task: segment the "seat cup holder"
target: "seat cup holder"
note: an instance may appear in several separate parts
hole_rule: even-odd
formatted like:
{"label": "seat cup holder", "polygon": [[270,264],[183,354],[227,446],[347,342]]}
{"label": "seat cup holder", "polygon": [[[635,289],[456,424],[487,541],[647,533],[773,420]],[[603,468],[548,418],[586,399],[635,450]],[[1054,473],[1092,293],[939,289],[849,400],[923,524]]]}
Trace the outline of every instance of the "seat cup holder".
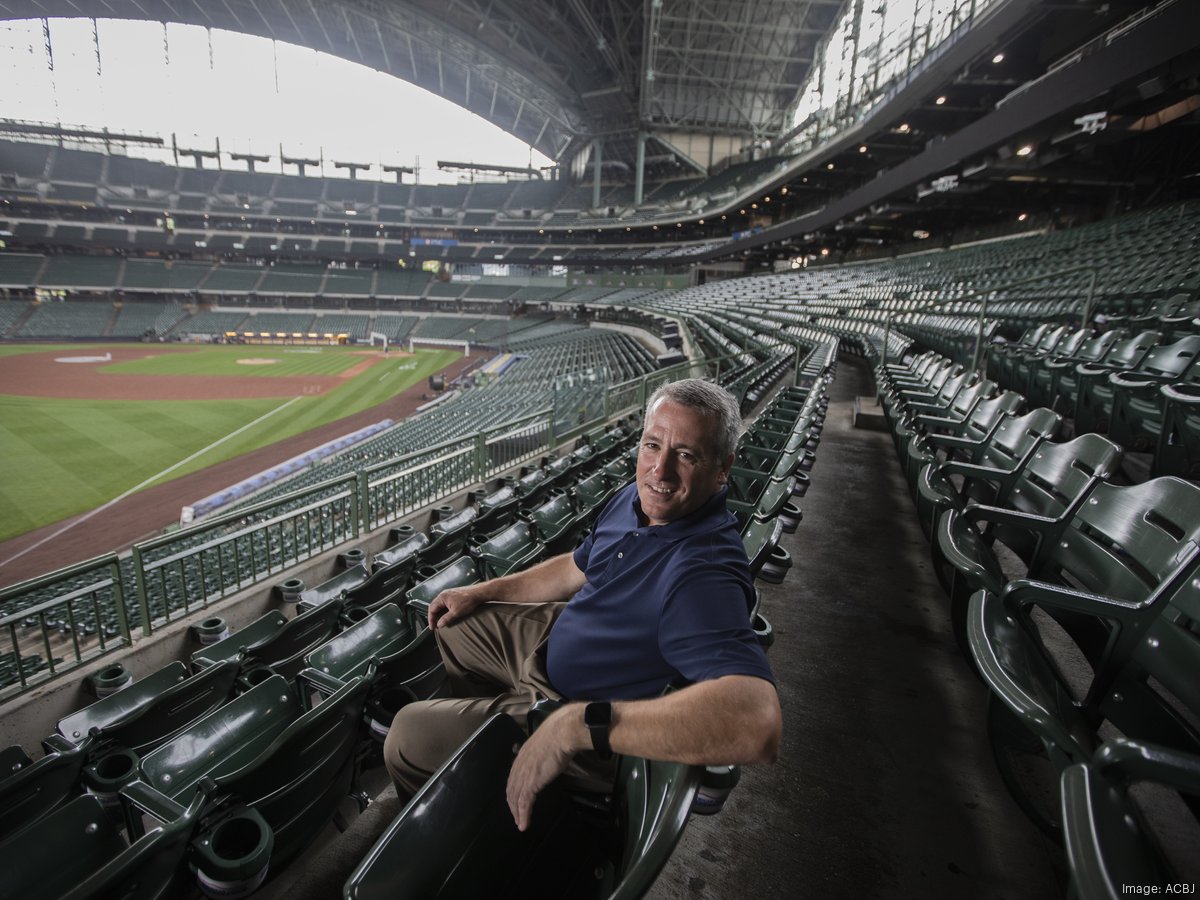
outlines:
{"label": "seat cup holder", "polygon": [[303,580],[299,578],[292,578],[283,582],[278,586],[283,602],[288,603],[293,603],[297,602],[301,594],[305,589],[305,584]]}
{"label": "seat cup holder", "polygon": [[406,523],[393,527],[390,532],[391,543],[397,543],[411,536],[416,533],[415,527],[410,524]]}
{"label": "seat cup holder", "polygon": [[769,620],[760,613],[756,613],[753,617],[752,622],[752,628],[759,644],[765,649],[770,647],[774,641],[774,636],[773,627]]}
{"label": "seat cup holder", "polygon": [[242,677],[247,685],[253,687],[263,683],[273,676],[274,672],[269,666],[261,665],[250,669],[243,673]]}
{"label": "seat cup holder", "polygon": [[92,675],[88,677],[88,681],[95,696],[100,699],[111,695],[132,683],[133,679],[132,674],[120,663],[115,663],[104,667]]}
{"label": "seat cup holder", "polygon": [[222,820],[208,832],[198,837],[192,844],[195,853],[197,882],[206,896],[223,900],[237,900],[250,894],[262,884],[266,877],[273,848],[273,830],[255,809],[245,808]]}
{"label": "seat cup holder", "polygon": [[205,645],[211,645],[229,636],[230,632],[226,621],[217,615],[203,620],[194,626],[194,632],[200,644]]}
{"label": "seat cup holder", "polygon": [[416,568],[414,572],[415,581],[418,583],[425,581],[435,576],[439,570],[434,566],[426,564]]}
{"label": "seat cup holder", "polygon": [[351,606],[344,609],[342,616],[343,620],[350,625],[356,624],[366,619],[372,613],[366,607],[360,606]]}
{"label": "seat cup holder", "polygon": [[710,815],[719,812],[723,807],[730,793],[740,780],[740,769],[737,765],[706,766],[693,799],[692,812],[699,815]]}
{"label": "seat cup holder", "polygon": [[88,793],[98,797],[107,813],[117,821],[121,822],[121,801],[119,793],[122,787],[137,779],[140,760],[138,754],[129,748],[118,748],[98,759],[84,768],[82,774],[83,785]]}
{"label": "seat cup holder", "polygon": [[366,557],[365,551],[361,548],[356,547],[339,554],[339,560],[343,569],[349,569],[364,562]]}

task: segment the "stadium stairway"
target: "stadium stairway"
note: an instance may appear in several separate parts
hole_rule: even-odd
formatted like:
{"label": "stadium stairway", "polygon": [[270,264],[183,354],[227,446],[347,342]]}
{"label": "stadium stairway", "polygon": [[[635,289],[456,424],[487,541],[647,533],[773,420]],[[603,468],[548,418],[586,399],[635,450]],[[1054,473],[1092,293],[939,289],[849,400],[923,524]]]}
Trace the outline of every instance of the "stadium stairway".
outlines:
{"label": "stadium stairway", "polygon": [[[781,542],[794,559],[794,569],[780,586],[761,582],[762,608],[776,630],[771,656],[784,711],[785,739],[780,760],[772,767],[747,767],[719,816],[692,816],[680,843],[647,897],[653,900],[711,900],[808,898],[1057,898],[1065,895],[1068,881],[1061,851],[1026,819],[1003,786],[989,753],[985,717],[987,690],[966,665],[953,639],[944,597],[928,561],[928,551],[888,433],[852,429],[854,399],[874,391],[869,368],[859,359],[843,354],[830,394],[831,400],[811,488],[801,501],[805,521]],[[316,847],[254,896],[274,900],[330,900],[340,896],[346,877],[400,810],[388,786],[344,834]]]}

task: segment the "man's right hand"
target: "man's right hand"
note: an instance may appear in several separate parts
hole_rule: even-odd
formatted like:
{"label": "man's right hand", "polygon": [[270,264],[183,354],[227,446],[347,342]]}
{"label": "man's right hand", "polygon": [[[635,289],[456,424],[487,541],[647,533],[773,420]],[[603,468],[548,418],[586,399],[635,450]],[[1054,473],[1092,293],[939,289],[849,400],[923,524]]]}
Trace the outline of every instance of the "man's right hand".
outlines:
{"label": "man's right hand", "polygon": [[431,630],[447,625],[467,616],[487,599],[479,589],[482,585],[475,586],[450,588],[439,593],[430,604],[428,612],[428,625]]}

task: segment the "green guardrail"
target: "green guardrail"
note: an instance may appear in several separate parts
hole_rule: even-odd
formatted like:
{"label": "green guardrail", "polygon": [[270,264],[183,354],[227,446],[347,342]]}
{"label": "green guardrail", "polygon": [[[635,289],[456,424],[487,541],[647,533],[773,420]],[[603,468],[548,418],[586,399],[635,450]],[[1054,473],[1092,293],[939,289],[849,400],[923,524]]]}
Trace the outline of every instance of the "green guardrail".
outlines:
{"label": "green guardrail", "polygon": [[0,591],[0,608],[19,606],[0,617],[0,628],[5,636],[6,649],[0,652],[0,700],[8,698],[130,645],[132,641],[122,587],[120,561],[114,552],[27,581]]}

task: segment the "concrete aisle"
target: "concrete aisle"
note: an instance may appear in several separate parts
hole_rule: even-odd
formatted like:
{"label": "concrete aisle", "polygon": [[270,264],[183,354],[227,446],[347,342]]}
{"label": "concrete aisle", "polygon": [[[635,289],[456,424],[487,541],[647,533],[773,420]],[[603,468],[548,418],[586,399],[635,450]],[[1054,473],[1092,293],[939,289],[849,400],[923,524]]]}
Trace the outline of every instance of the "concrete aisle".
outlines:
{"label": "concrete aisle", "polygon": [[748,767],[723,812],[711,818],[692,817],[682,841],[649,895],[654,900],[806,898],[941,898],[1032,900],[1065,896],[1066,876],[1062,851],[1035,829],[1017,808],[995,772],[985,731],[986,689],[968,669],[951,635],[947,604],[929,564],[927,550],[888,433],[853,429],[853,398],[874,392],[869,367],[857,358],[842,357],[831,392],[831,403],[799,529],[783,541],[795,563],[783,586],[765,586],[763,608],[777,635],[770,653],[785,715],[785,745],[774,767]]}

